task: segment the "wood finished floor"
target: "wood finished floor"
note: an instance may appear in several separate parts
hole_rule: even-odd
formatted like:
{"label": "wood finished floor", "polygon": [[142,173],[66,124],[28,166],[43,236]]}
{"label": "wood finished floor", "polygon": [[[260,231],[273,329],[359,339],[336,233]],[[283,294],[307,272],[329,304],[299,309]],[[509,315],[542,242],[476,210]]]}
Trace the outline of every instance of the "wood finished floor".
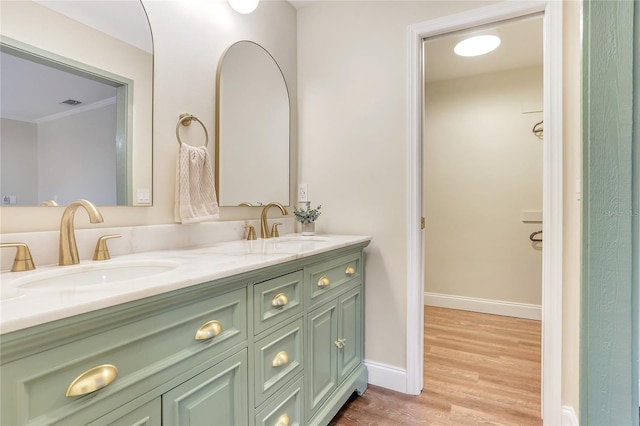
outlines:
{"label": "wood finished floor", "polygon": [[420,396],[411,396],[370,385],[364,395],[351,398],[329,425],[444,425],[451,426],[482,425],[521,425],[534,426],[543,425],[540,416],[540,359],[541,323],[537,321],[425,306],[424,388]]}

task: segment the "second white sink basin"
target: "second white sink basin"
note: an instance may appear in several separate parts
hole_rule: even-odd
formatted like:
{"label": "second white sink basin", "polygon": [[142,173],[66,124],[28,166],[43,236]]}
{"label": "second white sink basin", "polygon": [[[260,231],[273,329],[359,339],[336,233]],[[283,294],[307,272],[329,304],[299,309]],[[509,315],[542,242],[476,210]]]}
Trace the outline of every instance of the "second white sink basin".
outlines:
{"label": "second white sink basin", "polygon": [[178,267],[178,263],[170,261],[154,261],[147,260],[143,261],[110,262],[95,264],[59,267],[47,272],[37,273],[17,280],[16,285],[20,288],[49,288],[54,289],[91,286],[108,284],[136,279],[155,275],[170,271]]}

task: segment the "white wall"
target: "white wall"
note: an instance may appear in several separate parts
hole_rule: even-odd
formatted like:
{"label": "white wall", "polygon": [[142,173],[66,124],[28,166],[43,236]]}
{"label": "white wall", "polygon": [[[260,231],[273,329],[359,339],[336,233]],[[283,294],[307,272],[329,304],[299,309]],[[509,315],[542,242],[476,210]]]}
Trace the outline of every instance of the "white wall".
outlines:
{"label": "white wall", "polygon": [[38,126],[38,204],[46,200],[54,200],[60,205],[67,205],[79,198],[89,199],[98,206],[117,204],[115,171],[116,167],[116,103],[53,120],[41,122]]}
{"label": "white wall", "polygon": [[542,141],[531,132],[533,125],[542,119],[543,87],[541,66],[431,83],[425,86],[424,165],[424,213],[427,223],[425,231],[425,293],[537,305],[541,306],[542,262],[542,245],[531,243],[529,234],[543,228],[541,223],[524,223],[521,216],[524,211],[542,212]]}
{"label": "white wall", "polygon": [[17,203],[25,205],[35,205],[38,200],[38,168],[37,147],[38,129],[36,124],[7,119],[1,119],[0,128],[0,157],[1,161],[0,168],[0,200],[6,195],[16,195]]}

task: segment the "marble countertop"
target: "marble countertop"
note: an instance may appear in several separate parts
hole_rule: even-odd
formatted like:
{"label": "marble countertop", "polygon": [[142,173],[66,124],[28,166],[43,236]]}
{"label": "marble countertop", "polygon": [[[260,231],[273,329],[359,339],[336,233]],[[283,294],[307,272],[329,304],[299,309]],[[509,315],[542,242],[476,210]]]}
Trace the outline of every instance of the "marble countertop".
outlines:
{"label": "marble countertop", "polygon": [[[204,246],[174,250],[161,250],[115,256],[110,260],[97,262],[83,260],[79,265],[67,266],[44,266],[28,272],[3,272],[0,277],[0,335],[52,321],[184,288],[212,280],[223,278],[352,245],[370,241],[369,236],[323,235],[305,237],[298,234],[290,234],[273,239],[249,241],[241,240],[215,243]],[[59,274],[81,272],[94,268],[103,263],[108,268],[123,265],[148,265],[171,266],[168,270],[153,275],[108,283],[86,284],[74,286],[64,285],[41,285],[30,288],[29,283],[42,278],[54,278]]]}

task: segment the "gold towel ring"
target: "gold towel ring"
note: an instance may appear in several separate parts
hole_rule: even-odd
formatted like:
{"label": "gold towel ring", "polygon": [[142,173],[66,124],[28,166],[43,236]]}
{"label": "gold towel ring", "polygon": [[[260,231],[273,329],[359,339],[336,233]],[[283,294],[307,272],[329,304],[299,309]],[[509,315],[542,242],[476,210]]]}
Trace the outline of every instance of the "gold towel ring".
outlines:
{"label": "gold towel ring", "polygon": [[208,132],[204,124],[201,120],[196,117],[188,113],[184,113],[179,116],[179,120],[176,127],[176,136],[178,141],[181,146],[182,143],[179,132],[181,125],[189,126],[193,120],[197,121],[202,127],[205,133],[205,147],[208,146],[209,137]]}

